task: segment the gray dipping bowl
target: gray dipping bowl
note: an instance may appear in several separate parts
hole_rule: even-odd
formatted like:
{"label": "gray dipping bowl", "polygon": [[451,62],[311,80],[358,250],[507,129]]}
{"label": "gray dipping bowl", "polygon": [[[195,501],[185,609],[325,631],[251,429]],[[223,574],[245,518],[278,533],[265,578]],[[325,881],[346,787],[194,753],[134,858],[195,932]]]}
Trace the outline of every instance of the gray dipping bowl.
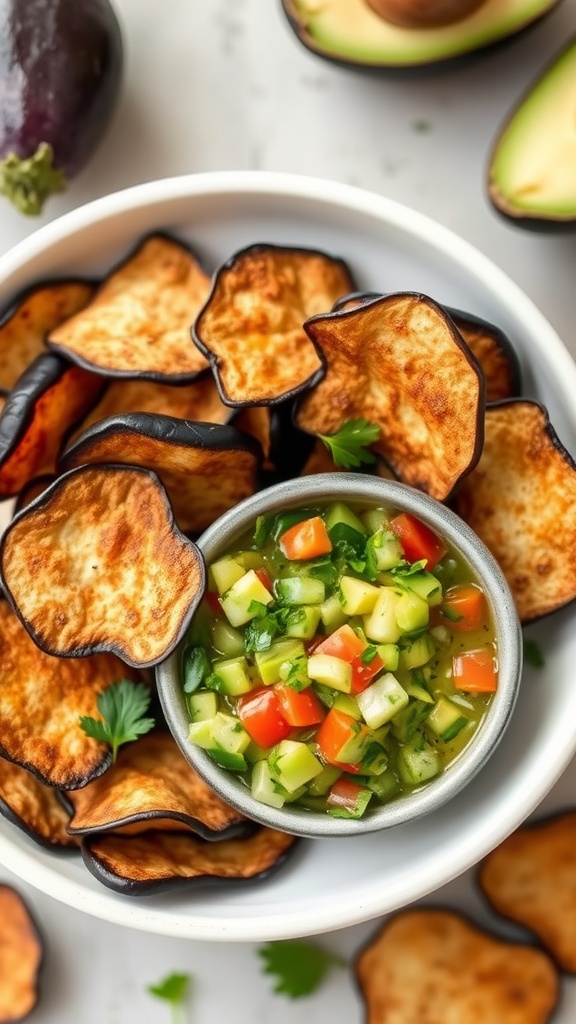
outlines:
{"label": "gray dipping bowl", "polygon": [[244,501],[220,518],[203,534],[198,542],[208,565],[227,552],[259,516],[294,508],[339,500],[377,506],[385,506],[415,514],[459,552],[483,586],[496,629],[499,671],[499,685],[484,721],[466,749],[443,773],[420,789],[399,797],[384,805],[371,807],[364,818],[357,820],[336,818],[292,805],[285,805],[280,809],[271,808],[254,799],[246,785],[235,775],[218,766],[205,751],[188,741],[189,720],[181,684],[182,653],[185,641],[156,670],[159,695],[166,720],[184,756],[209,785],[227,802],[257,822],[296,835],[320,838],[362,835],[407,822],[434,811],[458,793],[480,770],[500,742],[510,719],[518,692],[522,665],[522,639],[520,625],[511,593],[501,570],[491,554],[469,527],[448,508],[416,490],[400,483],[362,474],[331,473],[295,479],[271,487]]}

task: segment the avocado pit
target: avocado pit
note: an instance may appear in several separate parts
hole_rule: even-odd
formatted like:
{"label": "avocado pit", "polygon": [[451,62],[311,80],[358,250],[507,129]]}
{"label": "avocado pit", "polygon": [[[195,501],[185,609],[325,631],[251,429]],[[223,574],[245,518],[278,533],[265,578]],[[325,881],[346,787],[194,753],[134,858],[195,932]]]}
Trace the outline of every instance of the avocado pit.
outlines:
{"label": "avocado pit", "polygon": [[434,28],[450,25],[464,19],[484,5],[485,0],[365,0],[368,4],[379,16],[392,23],[401,27],[411,29]]}

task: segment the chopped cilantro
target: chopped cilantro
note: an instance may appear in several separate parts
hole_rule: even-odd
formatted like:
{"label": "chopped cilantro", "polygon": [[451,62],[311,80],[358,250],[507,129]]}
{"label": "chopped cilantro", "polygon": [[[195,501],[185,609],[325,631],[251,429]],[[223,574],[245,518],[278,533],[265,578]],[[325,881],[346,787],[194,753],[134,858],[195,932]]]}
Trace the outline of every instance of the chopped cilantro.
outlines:
{"label": "chopped cilantro", "polygon": [[403,561],[389,570],[392,575],[399,578],[413,576],[425,570],[427,562],[426,558],[412,563],[405,561]]}
{"label": "chopped cilantro", "polygon": [[184,1020],[183,1013],[184,1003],[188,995],[191,983],[191,974],[175,972],[162,979],[159,983],[147,986],[148,993],[153,996],[169,1003],[171,1008],[172,1024],[183,1024]]}
{"label": "chopped cilantro", "polygon": [[315,944],[299,940],[283,940],[285,941],[270,942],[259,948],[258,953],[264,963],[263,972],[275,976],[276,982],[274,992],[285,995],[292,999],[308,996],[318,989],[332,966],[346,967],[346,963],[341,957]]}
{"label": "chopped cilantro", "polygon": [[123,679],[108,686],[97,698],[97,706],[102,718],[96,719],[90,716],[80,717],[79,724],[86,735],[110,745],[112,753],[112,762],[116,761],[118,748],[125,743],[133,741],[153,728],[156,721],[152,718],[144,717],[151,700],[151,692],[146,684],[134,682],[128,679]]}
{"label": "chopped cilantro", "polygon": [[372,452],[367,450],[367,446],[376,441],[380,434],[380,427],[376,424],[370,422],[363,418],[347,420],[335,435],[325,435],[319,434],[318,436],[331,453],[334,463],[341,468],[348,469],[358,468],[363,464],[370,464],[375,462],[376,458]]}

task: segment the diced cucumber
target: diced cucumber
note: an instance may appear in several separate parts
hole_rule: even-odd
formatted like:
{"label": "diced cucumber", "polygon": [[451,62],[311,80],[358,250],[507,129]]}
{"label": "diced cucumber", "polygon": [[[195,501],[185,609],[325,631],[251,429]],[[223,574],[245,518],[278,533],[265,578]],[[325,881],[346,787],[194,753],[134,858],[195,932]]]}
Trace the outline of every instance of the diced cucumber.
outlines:
{"label": "diced cucumber", "polygon": [[292,740],[282,740],[273,750],[268,758],[268,764],[271,775],[281,786],[290,792],[295,791],[321,773],[323,766],[310,750],[305,743]]}
{"label": "diced cucumber", "polygon": [[296,639],[282,639],[273,643],[267,651],[254,653],[254,658],[261,680],[266,686],[278,682],[282,678],[281,673],[282,666],[286,663],[290,664],[300,657],[305,658],[305,651],[303,641]]}
{"label": "diced cucumber", "polygon": [[355,697],[350,694],[341,692],[337,692],[334,699],[332,706],[337,709],[357,720],[361,720],[362,716],[358,703]]}
{"label": "diced cucumber", "polygon": [[322,768],[322,771],[311,780],[308,785],[307,789],[309,796],[322,796],[326,794],[333,784],[340,776],[342,773],[341,769],[331,765],[327,765]]}
{"label": "diced cucumber", "polygon": [[281,664],[279,670],[280,680],[287,683],[293,689],[297,691],[302,691],[311,685],[311,680],[307,671],[307,656],[303,653],[290,661],[286,661]]}
{"label": "diced cucumber", "polygon": [[435,735],[440,737],[443,741],[448,741],[452,739],[468,724],[469,720],[466,716],[462,714],[462,709],[445,696],[441,696],[437,701],[430,713],[427,722],[427,726]]}
{"label": "diced cucumber", "polygon": [[379,677],[366,689],[356,696],[357,701],[365,721],[371,729],[376,729],[388,722],[409,703],[409,696],[392,673],[387,673]]}
{"label": "diced cucumber", "polygon": [[251,781],[251,792],[253,797],[260,802],[264,804],[278,809],[282,807],[285,802],[285,798],[278,790],[277,785],[270,772],[267,760],[260,760],[254,766],[252,770]]}
{"label": "diced cucumber", "polygon": [[258,615],[259,611],[258,605],[268,605],[273,601],[273,597],[259,579],[254,570],[249,570],[230,587],[221,599],[222,608],[230,624],[235,627],[243,625]]}
{"label": "diced cucumber", "polygon": [[308,659],[307,673],[311,679],[344,693],[350,693],[352,688],[352,668],[349,663],[330,655],[322,654],[313,654]]}
{"label": "diced cucumber", "polygon": [[389,520],[385,512],[381,509],[377,508],[369,509],[362,512],[360,517],[368,533],[373,534],[380,530],[385,529],[388,525]]}
{"label": "diced cucumber", "polygon": [[383,773],[387,769],[389,760],[388,754],[380,744],[372,741],[368,745],[360,766],[361,773],[370,776],[377,776]]}
{"label": "diced cucumber", "polygon": [[421,667],[427,663],[436,653],[434,644],[427,633],[409,642],[405,640],[401,643],[399,659],[399,668],[403,670],[410,670]]}
{"label": "diced cucumber", "polygon": [[315,636],[320,620],[320,607],[316,605],[306,605],[298,608],[288,616],[285,632],[287,636],[292,637],[306,639],[310,639]]}
{"label": "diced cucumber", "polygon": [[299,806],[301,806],[313,811],[322,813],[326,813],[327,810],[326,799],[323,795],[318,796],[312,795],[308,792],[306,794],[299,798],[297,802]]}
{"label": "diced cucumber", "polygon": [[414,738],[404,746],[400,747],[398,757],[398,765],[400,773],[405,782],[410,785],[418,785],[438,775],[441,769],[441,761],[438,752],[430,745],[422,734],[417,734]]}
{"label": "diced cucumber", "polygon": [[344,574],[340,581],[340,601],[342,609],[347,616],[362,615],[372,612],[380,592],[379,588],[367,582]]}
{"label": "diced cucumber", "polygon": [[239,656],[244,653],[244,639],[242,633],[234,628],[223,618],[219,618],[214,621],[212,629],[212,642],[215,650],[221,655],[226,658],[231,658]]}
{"label": "diced cucumber", "polygon": [[218,691],[228,696],[238,696],[249,691],[253,688],[253,684],[249,674],[249,668],[248,663],[245,657],[236,657],[231,659],[215,661],[213,665],[213,671],[218,677],[222,681]]}
{"label": "diced cucumber", "polygon": [[400,581],[400,585],[414,593],[426,601],[430,608],[440,605],[443,597],[442,586],[439,580],[431,573],[425,570],[420,572],[402,577]]}
{"label": "diced cucumber", "polygon": [[316,682],[314,682],[312,687],[315,694],[323,705],[329,708],[332,708],[339,692],[332,688]]}
{"label": "diced cucumber", "polygon": [[380,529],[373,534],[369,539],[367,545],[368,557],[372,568],[378,573],[387,571],[395,567],[401,563],[404,557],[402,547],[400,542],[396,535],[391,531]]}
{"label": "diced cucumber", "polygon": [[339,800],[331,801],[331,794],[328,794],[327,803],[328,812],[332,817],[359,820],[363,815],[374,794],[368,787],[363,787],[358,790],[354,805],[348,806],[341,804]]}
{"label": "diced cucumber", "polygon": [[242,772],[248,770],[248,764],[243,754],[231,752],[218,747],[212,747],[206,751],[214,761],[221,766],[229,770]]}
{"label": "diced cucumber", "polygon": [[216,693],[204,690],[187,696],[186,700],[191,722],[196,723],[202,722],[214,718],[218,710],[218,701]]}
{"label": "diced cucumber", "polygon": [[211,733],[215,746],[234,754],[243,754],[250,744],[250,737],[240,721],[235,716],[219,711],[211,721]]}
{"label": "diced cucumber", "polygon": [[333,632],[346,622],[347,617],[337,596],[334,594],[319,605],[320,618],[328,634]]}
{"label": "diced cucumber", "polygon": [[429,617],[429,607],[428,603],[417,595],[411,592],[404,592],[400,598],[396,607],[395,613],[397,625],[403,633],[412,633],[424,628],[428,625]]}
{"label": "diced cucumber", "polygon": [[434,698],[422,683],[418,682],[412,678],[404,684],[404,687],[409,696],[413,698],[430,704],[434,704]]}
{"label": "diced cucumber", "polygon": [[380,644],[396,644],[402,633],[402,629],[398,624],[396,617],[397,607],[403,596],[402,592],[390,587],[385,587],[380,589],[373,611],[363,619],[365,633],[368,639]]}
{"label": "diced cucumber", "polygon": [[226,557],[213,563],[209,569],[219,594],[222,595],[232,587],[241,577],[245,575],[246,570],[241,564],[231,557]]}
{"label": "diced cucumber", "polygon": [[384,803],[391,799],[399,793],[401,789],[401,783],[392,768],[387,768],[383,773],[375,777],[369,777],[367,780],[368,787],[373,791],[380,802]]}
{"label": "diced cucumber", "polygon": [[281,603],[289,606],[312,605],[320,605],[325,599],[325,586],[323,582],[310,576],[299,576],[297,577],[288,577],[277,580],[275,587],[277,598]]}
{"label": "diced cucumber", "polygon": [[391,727],[394,735],[400,742],[405,743],[412,739],[412,738],[421,727],[429,716],[432,710],[432,706],[429,702],[425,702],[417,700],[411,700],[407,706],[394,716]]}
{"label": "diced cucumber", "polygon": [[213,746],[214,742],[212,734],[212,726],[214,717],[201,720],[190,724],[188,736],[189,740],[198,746],[206,750]]}
{"label": "diced cucumber", "polygon": [[243,753],[246,759],[251,765],[263,760],[266,761],[270,751],[270,748],[264,748],[260,746],[252,739],[249,745]]}
{"label": "diced cucumber", "polygon": [[234,554],[234,560],[244,567],[245,571],[252,569],[257,569],[262,568],[265,564],[264,560],[259,551],[248,550]]}
{"label": "diced cucumber", "polygon": [[362,723],[358,721],[354,721],[350,723],[351,727],[351,735],[337,752],[335,760],[344,764],[356,765],[362,761],[366,754],[371,741],[371,735],[369,729]]}
{"label": "diced cucumber", "polygon": [[345,503],[339,502],[335,502],[328,507],[323,516],[327,531],[330,534],[333,529],[340,524],[344,524],[364,538],[366,535],[367,531],[362,521]]}
{"label": "diced cucumber", "polygon": [[377,647],[377,652],[383,663],[385,668],[389,671],[394,672],[398,669],[399,664],[400,650],[397,644],[379,644]]}

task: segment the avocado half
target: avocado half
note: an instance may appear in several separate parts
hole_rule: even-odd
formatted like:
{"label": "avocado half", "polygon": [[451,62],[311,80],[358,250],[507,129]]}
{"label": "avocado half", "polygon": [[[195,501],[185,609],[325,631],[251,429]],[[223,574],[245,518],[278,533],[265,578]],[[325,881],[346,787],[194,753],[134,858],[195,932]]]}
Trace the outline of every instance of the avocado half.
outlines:
{"label": "avocado half", "polygon": [[473,13],[455,23],[436,28],[414,29],[403,28],[386,21],[371,8],[366,0],[282,0],[283,9],[293,30],[306,48],[318,55],[345,66],[385,71],[425,68],[457,61],[467,55],[501,43],[537,22],[559,4],[560,0],[487,0]]}
{"label": "avocado half", "polygon": [[489,162],[488,190],[490,199],[498,212],[523,227],[545,230],[567,228],[576,229],[576,38],[575,36],[531,87],[515,108],[495,143]]}

